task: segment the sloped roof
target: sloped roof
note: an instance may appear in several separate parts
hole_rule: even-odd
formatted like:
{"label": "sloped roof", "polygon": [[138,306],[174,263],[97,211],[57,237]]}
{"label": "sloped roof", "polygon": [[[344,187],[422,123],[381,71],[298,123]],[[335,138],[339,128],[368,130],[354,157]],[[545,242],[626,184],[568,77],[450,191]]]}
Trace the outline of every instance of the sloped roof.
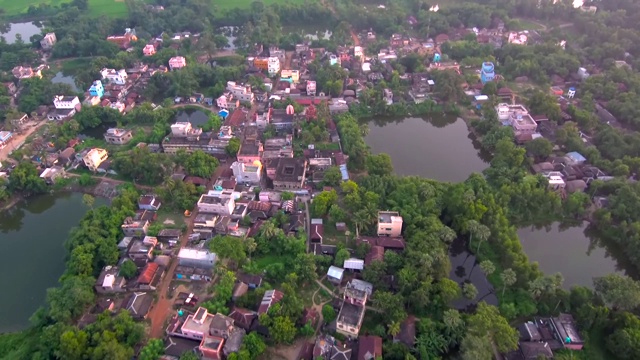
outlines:
{"label": "sloped roof", "polygon": [[150,284],[156,275],[160,267],[157,263],[148,263],[138,278],[138,283],[141,284]]}

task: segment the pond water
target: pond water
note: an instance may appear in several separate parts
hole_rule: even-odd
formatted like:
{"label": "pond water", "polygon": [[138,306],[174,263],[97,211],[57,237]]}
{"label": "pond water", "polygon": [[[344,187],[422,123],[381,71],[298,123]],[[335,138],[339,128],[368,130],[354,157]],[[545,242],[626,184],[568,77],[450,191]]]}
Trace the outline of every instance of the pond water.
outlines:
{"label": "pond water", "polygon": [[546,274],[561,273],[565,279],[564,287],[568,289],[573,285],[579,285],[591,287],[593,278],[620,271],[617,261],[607,253],[605,249],[596,245],[594,246],[585,234],[587,223],[565,229],[561,227],[559,223],[554,223],[546,227],[538,228],[522,228],[517,232],[524,250],[530,261],[537,261],[540,269]]}
{"label": "pond water", "polygon": [[386,153],[390,155],[396,174],[405,176],[412,175],[420,176],[446,182],[460,182],[465,180],[474,172],[481,172],[488,166],[486,154],[481,153],[479,144],[475,144],[463,120],[452,117],[435,117],[431,119],[410,118],[393,121],[384,119],[369,122],[369,133],[365,139],[373,153]]}
{"label": "pond water", "polygon": [[[82,202],[82,193],[64,193],[64,194],[44,195],[33,197],[19,203],[7,211],[0,212],[0,245],[2,249],[0,256],[0,288],[3,294],[0,298],[0,333],[16,331],[26,328],[29,324],[28,319],[44,302],[47,288],[56,286],[58,278],[63,274],[66,252],[63,246],[71,228],[77,225],[88,209]],[[106,200],[97,198],[94,206],[106,205]]]}
{"label": "pond water", "polygon": [[191,109],[183,109],[178,112],[176,116],[176,122],[189,122],[195,127],[199,125],[203,125],[207,123],[209,115],[203,111],[199,110]]}
{"label": "pond water", "polygon": [[451,305],[458,310],[472,310],[479,302],[484,301],[488,304],[498,306],[498,299],[490,282],[480,268],[475,256],[468,251],[467,247],[467,243],[463,238],[458,238],[452,244],[449,250],[449,256],[451,264],[451,270],[449,278],[458,283],[461,287],[465,283],[471,283],[478,289],[478,294],[475,299],[460,298],[454,301]]}
{"label": "pond water", "polygon": [[96,127],[83,129],[80,133],[80,138],[83,139],[83,136],[92,138],[97,139],[103,139],[106,132],[109,128],[114,127],[117,125],[114,123],[106,124],[108,123],[102,123]]}
{"label": "pond water", "polygon": [[220,30],[222,35],[223,35],[227,38],[228,44],[225,48],[229,50],[235,50],[236,48],[235,41],[237,37],[237,34],[239,30],[239,27],[231,26],[223,26],[225,27],[220,27],[219,30]]}
{"label": "pond water", "polygon": [[80,91],[75,82],[74,78],[71,76],[66,76],[61,72],[57,72],[55,76],[51,79],[52,83],[61,83],[70,85],[75,92],[79,92]]}
{"label": "pond water", "polygon": [[[431,119],[410,118],[397,120],[379,119],[369,122],[369,133],[365,139],[373,153],[386,153],[391,156],[396,175],[414,175],[441,181],[457,182],[464,181],[472,172],[480,172],[489,166],[489,155],[481,151],[479,145],[470,134],[463,120],[449,117],[435,117]],[[573,285],[592,286],[592,278],[619,271],[619,262],[598,245],[592,245],[584,232],[587,224],[562,230],[556,222],[547,228],[522,228],[518,232],[523,248],[531,261],[537,261],[541,270],[546,274],[562,273],[565,280],[564,287],[569,288]],[[480,271],[474,270],[475,258],[465,250],[464,245],[457,245],[462,248],[451,254],[452,272],[452,280],[459,282],[470,281],[478,288],[480,297],[489,292],[481,289],[482,282],[486,280]],[[462,300],[456,306],[467,307],[472,301]],[[464,272],[467,277],[455,275]]]}
{"label": "pond water", "polygon": [[29,40],[31,36],[41,33],[41,29],[33,22],[25,22],[21,23],[10,23],[7,29],[0,34],[6,39],[7,43],[11,44],[16,41],[16,34],[20,34],[22,39],[25,43],[29,43]]}

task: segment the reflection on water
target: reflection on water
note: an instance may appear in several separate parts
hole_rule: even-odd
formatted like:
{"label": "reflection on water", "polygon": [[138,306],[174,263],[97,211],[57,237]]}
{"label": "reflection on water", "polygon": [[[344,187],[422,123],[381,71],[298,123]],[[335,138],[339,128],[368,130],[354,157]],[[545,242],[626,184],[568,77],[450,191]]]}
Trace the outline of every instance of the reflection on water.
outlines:
{"label": "reflection on water", "polygon": [[183,109],[178,112],[176,116],[176,122],[190,122],[194,126],[203,125],[207,123],[208,119],[208,115],[204,112],[200,110],[192,109]]}
{"label": "reflection on water", "polygon": [[482,151],[479,144],[471,137],[464,121],[455,117],[445,116],[434,116],[429,118],[414,118],[398,119],[378,118],[371,121],[369,127],[369,133],[365,139],[373,153],[388,153],[392,159],[396,174],[405,176],[415,175],[447,182],[458,182],[466,180],[473,172],[481,172],[488,167],[489,154]]}
{"label": "reflection on water", "polygon": [[55,76],[51,79],[52,83],[61,83],[70,85],[72,87],[73,91],[77,92],[80,90],[79,89],[76,84],[74,78],[71,76],[66,76],[61,72],[57,72]]}
{"label": "reflection on water", "polygon": [[16,35],[19,34],[24,42],[28,43],[31,36],[41,33],[41,29],[32,22],[24,22],[22,23],[10,23],[7,28],[0,29],[2,36],[6,39],[7,43],[11,44],[16,41]]}
{"label": "reflection on water", "polygon": [[475,256],[468,251],[466,239],[458,237],[452,244],[449,251],[451,266],[450,279],[458,283],[461,287],[465,283],[471,283],[477,288],[478,294],[475,299],[471,300],[463,297],[454,301],[451,305],[456,309],[469,311],[474,309],[478,302],[484,301],[488,304],[498,306],[498,300],[491,284],[480,268]]}

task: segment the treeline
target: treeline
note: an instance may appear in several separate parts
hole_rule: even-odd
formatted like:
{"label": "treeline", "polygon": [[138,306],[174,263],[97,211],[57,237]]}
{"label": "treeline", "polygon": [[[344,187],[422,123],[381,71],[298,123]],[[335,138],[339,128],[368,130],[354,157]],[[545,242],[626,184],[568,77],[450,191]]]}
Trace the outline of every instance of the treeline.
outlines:
{"label": "treeline", "polygon": [[99,316],[96,322],[81,330],[74,325],[78,318],[95,302],[94,286],[96,277],[105,265],[115,265],[119,257],[117,246],[121,233],[120,227],[125,217],[134,215],[139,194],[132,188],[123,188],[108,208],[104,206],[89,210],[78,226],[71,231],[70,236],[65,245],[69,254],[64,274],[60,278],[58,287],[49,289],[47,293],[45,306],[41,307],[31,318],[31,327],[23,332],[0,336],[0,351],[5,359],[130,359],[134,353],[133,347],[144,338],[144,329],[142,325],[135,323],[127,312],[123,312],[114,317],[107,313]]}

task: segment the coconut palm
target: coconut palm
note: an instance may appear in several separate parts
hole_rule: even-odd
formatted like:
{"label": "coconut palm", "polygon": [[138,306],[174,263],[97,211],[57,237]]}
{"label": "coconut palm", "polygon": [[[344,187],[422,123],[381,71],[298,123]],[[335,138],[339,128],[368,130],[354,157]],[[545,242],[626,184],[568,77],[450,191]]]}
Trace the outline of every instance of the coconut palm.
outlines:
{"label": "coconut palm", "polygon": [[448,246],[450,246],[452,242],[456,239],[457,235],[455,231],[449,227],[447,226],[443,226],[440,230],[438,235],[441,240]]}
{"label": "coconut palm", "polygon": [[257,246],[257,244],[254,238],[250,237],[245,240],[245,246],[247,251],[249,255],[249,259],[251,260],[251,256],[254,251],[256,250]]}
{"label": "coconut palm", "polygon": [[495,266],[492,261],[488,260],[483,260],[479,265],[482,271],[487,277],[494,273],[496,269],[495,270]]}
{"label": "coconut palm", "polygon": [[394,337],[400,333],[400,322],[396,321],[389,323],[388,325],[388,329],[387,331],[390,336]]}
{"label": "coconut palm", "polygon": [[506,289],[507,285],[508,286],[514,285],[517,280],[517,276],[515,272],[511,269],[507,267],[500,275],[500,277],[503,283],[503,288],[502,295],[504,298],[504,293]]}
{"label": "coconut palm", "polygon": [[462,293],[464,297],[470,300],[472,300],[476,298],[478,294],[478,291],[476,287],[471,283],[465,283],[462,288]]}
{"label": "coconut palm", "polygon": [[278,229],[272,221],[266,221],[262,226],[260,230],[263,236],[269,239],[273,238],[278,232],[279,229]]}

